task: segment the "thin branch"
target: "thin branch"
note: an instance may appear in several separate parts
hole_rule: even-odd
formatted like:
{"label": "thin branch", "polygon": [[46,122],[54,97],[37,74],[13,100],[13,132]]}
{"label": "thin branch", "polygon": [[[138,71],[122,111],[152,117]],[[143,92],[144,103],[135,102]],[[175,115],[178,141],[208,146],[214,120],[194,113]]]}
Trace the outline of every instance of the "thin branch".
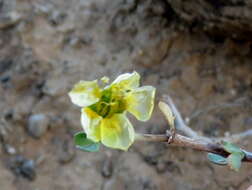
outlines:
{"label": "thin branch", "polygon": [[171,97],[167,95],[163,96],[163,98],[166,102],[167,102],[171,109],[175,117],[175,125],[176,129],[184,133],[185,135],[194,139],[203,139],[210,142],[212,140],[206,137],[201,136],[196,132],[186,125],[181,115],[173,101]]}
{"label": "thin branch", "polygon": [[[171,144],[172,145],[180,147],[192,148],[192,149],[205,152],[212,153],[220,155],[224,157],[226,157],[231,153],[229,153],[218,143],[211,143],[206,141],[202,139],[193,139],[182,135],[176,134]],[[137,141],[154,142],[167,142],[171,135],[169,132],[165,135],[161,135],[143,134],[138,134],[135,140]],[[245,156],[243,160],[241,161],[248,162],[252,162],[252,153],[245,150],[242,151],[245,153]]]}
{"label": "thin branch", "polygon": [[[252,136],[252,130],[245,131],[245,132],[233,135],[228,137],[214,138],[210,138],[202,136],[196,133],[196,132],[186,125],[180,113],[176,107],[172,100],[169,96],[165,96],[164,98],[169,105],[172,112],[175,117],[175,127],[186,135],[188,136],[188,137],[178,134],[172,135],[170,131],[169,132],[168,130],[166,134],[159,135],[149,134],[138,134],[134,137],[136,141],[159,142],[168,142],[169,139],[172,138],[170,145],[172,145],[180,147],[185,147],[200,151],[217,154],[224,157],[227,157],[231,154],[225,150],[223,146],[219,143],[223,140],[231,141],[236,141],[248,136]],[[249,152],[245,150],[241,150],[243,151],[245,155],[242,161],[245,162],[252,162],[252,152]],[[165,111],[161,109],[164,113]]]}
{"label": "thin branch", "polygon": [[224,141],[237,142],[241,140],[242,139],[246,138],[250,136],[252,136],[252,129],[236,134],[230,135],[226,137],[221,137],[213,138],[214,141],[219,142]]}
{"label": "thin branch", "polygon": [[186,125],[181,115],[173,101],[171,97],[167,95],[166,94],[163,98],[168,104],[170,107],[175,117],[175,125],[176,129],[177,129],[185,134],[185,135],[194,139],[202,139],[209,142],[219,142],[224,141],[237,142],[247,137],[252,136],[252,130],[248,130],[244,132],[236,134],[231,135],[227,137],[225,137],[211,138],[199,135],[199,134]]}
{"label": "thin branch", "polygon": [[245,97],[243,97],[238,99],[234,101],[233,101],[230,103],[228,102],[216,105],[212,105],[203,110],[199,110],[194,112],[194,113],[191,114],[190,119],[191,120],[192,120],[202,115],[203,114],[205,114],[217,109],[221,109],[237,107],[244,106],[245,102],[246,104],[247,98]]}

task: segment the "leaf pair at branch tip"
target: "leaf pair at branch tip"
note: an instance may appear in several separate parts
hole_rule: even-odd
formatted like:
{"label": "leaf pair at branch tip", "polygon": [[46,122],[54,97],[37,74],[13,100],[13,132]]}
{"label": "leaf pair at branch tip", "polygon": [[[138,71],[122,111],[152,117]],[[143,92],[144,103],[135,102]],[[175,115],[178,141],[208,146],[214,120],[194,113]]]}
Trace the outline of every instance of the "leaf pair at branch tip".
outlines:
{"label": "leaf pair at branch tip", "polygon": [[241,166],[242,159],[244,158],[245,154],[238,146],[229,142],[223,142],[223,145],[222,145],[224,149],[225,150],[229,153],[231,154],[226,158],[217,154],[209,153],[208,154],[208,158],[211,162],[216,164],[219,165],[228,165],[230,168],[231,169],[235,171],[239,171],[239,170]]}
{"label": "leaf pair at branch tip", "polygon": [[98,152],[100,147],[100,143],[97,143],[87,138],[87,137],[86,133],[82,132],[79,132],[74,135],[74,142],[76,146],[76,148],[82,150],[82,151],[91,152]]}
{"label": "leaf pair at branch tip", "polygon": [[238,171],[240,169],[242,160],[244,158],[245,154],[242,150],[242,149],[238,147],[238,146],[232,143],[228,142],[223,142],[223,147],[226,151],[230,153],[230,154],[227,158],[228,166],[232,169],[236,171]]}

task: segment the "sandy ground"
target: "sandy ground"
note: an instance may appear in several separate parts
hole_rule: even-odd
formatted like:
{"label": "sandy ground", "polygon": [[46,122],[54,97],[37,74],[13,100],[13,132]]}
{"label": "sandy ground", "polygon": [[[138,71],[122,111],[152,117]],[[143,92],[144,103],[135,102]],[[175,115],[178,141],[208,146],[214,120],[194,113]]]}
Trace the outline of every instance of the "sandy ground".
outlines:
{"label": "sandy ground", "polygon": [[[79,109],[71,103],[67,94],[73,84],[80,80],[92,80],[106,75],[115,78],[118,74],[135,70],[142,75],[142,84],[154,85],[157,89],[156,104],[164,93],[171,95],[189,125],[194,129],[205,135],[214,137],[243,131],[252,127],[252,79],[251,46],[249,42],[239,42],[228,39],[218,40],[201,32],[195,33],[188,30],[175,30],[172,16],[166,13],[168,9],[165,1],[101,0],[10,0],[0,1],[0,138],[1,142],[0,185],[2,190],[148,190],[217,190],[243,190],[252,184],[252,165],[244,164],[238,174],[224,167],[216,166],[208,162],[205,154],[186,149],[171,147],[164,144],[146,143],[137,143],[127,152],[116,151],[103,147],[99,153],[88,153],[77,151],[73,146],[73,134],[81,130]],[[164,119],[156,105],[152,119],[144,124],[131,118],[137,132],[164,133],[167,127]],[[240,146],[252,150],[251,137],[240,142]],[[44,119],[29,129],[31,119],[38,116]]]}

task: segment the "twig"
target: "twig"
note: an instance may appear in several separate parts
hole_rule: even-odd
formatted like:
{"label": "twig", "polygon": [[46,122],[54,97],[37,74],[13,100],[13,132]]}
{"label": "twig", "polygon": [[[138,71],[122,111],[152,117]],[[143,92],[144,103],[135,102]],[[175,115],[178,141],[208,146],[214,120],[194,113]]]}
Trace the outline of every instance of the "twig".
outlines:
{"label": "twig", "polygon": [[[175,116],[175,128],[182,132],[187,136],[184,136],[176,133],[174,137],[173,135],[173,139],[170,144],[175,146],[182,147],[192,148],[192,149],[205,152],[217,154],[224,157],[227,157],[231,154],[225,150],[223,146],[219,143],[223,140],[230,141],[236,141],[248,136],[252,136],[252,130],[245,131],[245,132],[233,135],[228,137],[214,138],[210,138],[202,136],[196,133],[196,132],[186,125],[180,113],[176,107],[172,100],[169,96],[164,96],[165,101],[169,104],[171,110],[173,115]],[[169,131],[168,130],[166,134],[159,135],[149,134],[138,134],[135,136],[135,140],[139,141],[156,142],[168,142],[168,141],[171,137],[171,132]],[[243,151],[245,155],[242,161],[245,162],[252,162],[252,153],[245,150],[241,150]],[[161,110],[166,114],[168,115],[165,110],[164,112],[164,106]],[[170,122],[169,120],[168,123]]]}
{"label": "twig", "polygon": [[177,129],[183,132],[185,135],[194,139],[202,139],[208,142],[219,142],[224,141],[237,142],[247,137],[252,136],[252,130],[248,130],[244,132],[236,134],[231,135],[227,137],[210,138],[208,137],[202,136],[197,133],[185,124],[185,123],[181,115],[173,101],[170,96],[166,95],[163,98],[168,104],[170,107],[175,117],[175,123],[176,129]]}
{"label": "twig", "polygon": [[212,105],[203,110],[199,110],[191,114],[190,119],[191,120],[192,120],[198,117],[203,114],[205,114],[217,109],[223,109],[227,108],[236,107],[244,106],[244,103],[246,103],[247,99],[246,97],[241,97],[243,98],[240,98],[236,100],[231,103],[228,102],[216,105]]}
{"label": "twig", "polygon": [[180,113],[174,103],[170,96],[166,95],[164,96],[163,97],[164,101],[166,101],[170,107],[175,117],[175,125],[176,129],[184,133],[185,135],[194,139],[204,139],[206,141],[212,142],[210,141],[212,140],[206,137],[201,136],[196,132],[186,125]]}
{"label": "twig", "polygon": [[252,129],[245,131],[240,133],[231,135],[226,137],[213,138],[214,141],[218,142],[225,141],[236,142],[240,141],[240,140],[250,136],[252,136]]}
{"label": "twig", "polygon": [[[202,139],[193,139],[182,135],[176,134],[171,144],[172,145],[180,147],[184,147],[191,148],[195,150],[212,153],[220,155],[224,157],[226,157],[231,153],[229,153],[218,143],[211,143],[206,141]],[[171,135],[169,132],[165,135],[161,135],[145,134],[138,134],[136,138],[137,141],[156,142],[167,142]],[[242,151],[245,153],[245,156],[243,160],[241,161],[248,162],[252,162],[252,153],[245,150]]]}

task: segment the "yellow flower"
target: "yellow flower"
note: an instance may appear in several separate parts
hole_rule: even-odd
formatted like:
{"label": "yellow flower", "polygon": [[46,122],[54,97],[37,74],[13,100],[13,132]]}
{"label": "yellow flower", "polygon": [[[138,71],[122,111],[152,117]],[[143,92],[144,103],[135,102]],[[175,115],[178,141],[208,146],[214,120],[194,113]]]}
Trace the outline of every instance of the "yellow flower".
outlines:
{"label": "yellow flower", "polygon": [[151,86],[147,86],[139,87],[140,75],[136,72],[123,74],[118,77],[109,85],[103,88],[98,87],[97,80],[91,81],[81,81],[75,85],[73,89],[70,91],[69,95],[73,103],[81,107],[81,121],[83,128],[87,135],[87,137],[95,142],[100,142],[109,147],[118,149],[127,150],[134,141],[135,133],[132,125],[126,116],[126,113],[129,112],[135,116],[138,120],[147,121],[150,117],[153,110],[154,104],[155,88]]}

